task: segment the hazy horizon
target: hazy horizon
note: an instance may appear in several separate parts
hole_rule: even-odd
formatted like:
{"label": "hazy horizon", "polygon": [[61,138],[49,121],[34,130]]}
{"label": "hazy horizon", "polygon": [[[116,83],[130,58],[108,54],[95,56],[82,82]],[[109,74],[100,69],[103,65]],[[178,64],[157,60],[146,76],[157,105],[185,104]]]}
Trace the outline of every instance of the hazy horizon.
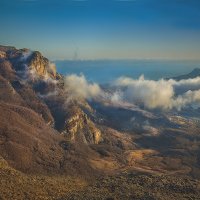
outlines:
{"label": "hazy horizon", "polygon": [[151,62],[155,61],[172,62],[177,61],[177,62],[181,61],[192,62],[198,62],[200,61],[200,57],[199,59],[170,59],[154,58],[149,59],[151,58],[108,58],[92,59],[68,59],[62,58],[64,59],[56,59],[50,60],[54,62],[58,61],[62,61],[77,62],[87,62],[104,61],[112,61],[110,62],[115,61],[153,61]]}
{"label": "hazy horizon", "polygon": [[57,71],[63,75],[76,74],[78,75],[83,74],[89,81],[93,82],[97,82],[101,84],[107,83],[111,83],[118,78],[123,77],[128,77],[136,79],[143,75],[148,79],[154,80],[158,80],[162,78],[170,78],[184,74],[188,74],[189,73],[196,68],[199,68],[200,64],[200,61],[188,61],[190,60],[185,61],[159,60],[80,60],[56,60],[55,63],[57,67]]}

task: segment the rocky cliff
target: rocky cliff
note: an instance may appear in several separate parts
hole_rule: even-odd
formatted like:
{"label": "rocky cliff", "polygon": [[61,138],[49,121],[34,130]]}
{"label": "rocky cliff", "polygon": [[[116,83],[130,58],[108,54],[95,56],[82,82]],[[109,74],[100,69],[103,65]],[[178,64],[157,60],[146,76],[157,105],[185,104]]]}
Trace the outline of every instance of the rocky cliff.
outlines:
{"label": "rocky cliff", "polygon": [[43,57],[41,53],[37,51],[33,51],[35,52],[30,52],[30,54],[28,58],[27,59],[27,64],[31,69],[32,70],[36,72],[36,74],[40,76],[45,78],[49,78],[49,77],[53,79],[59,78],[59,74],[57,78],[57,75],[56,68],[55,64],[51,63],[47,58]]}
{"label": "rocky cliff", "polygon": [[86,144],[90,143],[91,144],[97,144],[102,140],[100,131],[84,112],[78,107],[77,106],[73,106],[68,114],[68,117],[65,122],[63,134],[67,137],[72,141],[74,142],[78,140],[83,142]]}

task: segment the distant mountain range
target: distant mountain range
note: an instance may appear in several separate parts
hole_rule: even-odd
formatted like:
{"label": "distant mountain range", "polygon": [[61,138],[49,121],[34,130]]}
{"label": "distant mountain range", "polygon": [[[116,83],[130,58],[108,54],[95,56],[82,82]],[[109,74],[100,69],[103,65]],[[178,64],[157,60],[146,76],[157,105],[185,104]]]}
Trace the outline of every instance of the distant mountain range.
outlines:
{"label": "distant mountain range", "polygon": [[191,72],[187,74],[183,75],[182,75],[175,77],[171,78],[176,80],[178,80],[176,81],[183,80],[193,78],[195,78],[199,76],[200,76],[200,68],[196,68]]}

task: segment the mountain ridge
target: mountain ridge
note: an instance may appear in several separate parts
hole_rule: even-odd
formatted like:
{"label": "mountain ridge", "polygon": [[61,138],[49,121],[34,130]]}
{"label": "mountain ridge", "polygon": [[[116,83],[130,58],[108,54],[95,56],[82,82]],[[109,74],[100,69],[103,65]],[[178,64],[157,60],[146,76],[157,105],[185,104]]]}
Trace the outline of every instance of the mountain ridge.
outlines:
{"label": "mountain ridge", "polygon": [[[25,109],[27,113],[32,110],[38,115],[38,117],[42,123],[47,133],[46,137],[54,132],[57,141],[56,147],[61,160],[57,160],[58,164],[54,171],[58,171],[60,163],[62,162],[62,158],[64,154],[62,147],[63,141],[71,140],[70,137],[66,138],[62,133],[64,129],[69,130],[69,125],[64,123],[69,112],[64,105],[66,96],[63,91],[62,85],[63,79],[61,75],[56,72],[55,65],[52,70],[50,61],[44,57],[38,52],[33,52],[27,49],[22,49],[18,50],[12,47],[2,47],[1,45],[0,50],[5,50],[5,57],[0,59],[0,73],[1,89],[0,102],[5,103],[2,109],[7,108],[12,111],[11,106],[15,106],[17,110],[16,114],[10,111],[11,115],[19,115],[22,121],[26,118],[26,114],[23,110]],[[62,129],[54,130],[55,124],[59,119],[57,119],[55,114],[52,114],[55,105],[57,107],[61,107],[61,111],[64,112]],[[95,139],[96,130],[99,138],[100,132],[96,129],[94,124],[88,118],[87,120],[91,124],[92,132],[90,133],[90,129],[81,135],[84,137],[88,134],[87,142],[96,143],[96,138],[93,142],[93,136]],[[12,152],[7,151],[8,157],[17,169],[25,170],[26,172],[27,167],[25,163],[21,160],[22,165],[19,165],[18,161],[12,160],[11,153]],[[48,99],[47,105],[43,96],[55,91],[58,93],[58,100],[54,95]],[[73,126],[77,126],[76,130],[72,132],[75,135],[83,128],[77,125],[84,114],[79,116],[78,122]],[[1,127],[9,127],[9,124],[14,124],[13,118],[9,118],[7,125],[4,121]],[[23,123],[18,134],[20,138],[23,131]],[[42,171],[48,170],[50,169],[48,165],[44,166]],[[46,154],[50,156],[50,152],[45,150]],[[35,166],[36,171],[41,169]],[[73,113],[77,113],[76,107],[75,109]],[[37,118],[33,118],[33,124]],[[44,139],[41,138],[43,142],[42,146],[45,142]],[[33,150],[39,147],[33,146]],[[46,159],[45,157],[44,163],[49,161]],[[33,130],[38,128],[32,126]],[[17,151],[13,152],[17,156]],[[32,122],[28,121],[27,125]],[[8,134],[9,130],[4,133]],[[69,117],[73,117],[72,113]],[[91,134],[92,138],[88,136]],[[19,145],[26,145],[24,143]],[[44,157],[44,153],[40,152],[43,155]],[[66,132],[66,135],[70,134]],[[8,94],[10,95],[8,99]],[[24,125],[26,125],[25,120]],[[17,135],[13,137],[18,137]],[[39,165],[41,165],[38,160]]]}
{"label": "mountain ridge", "polygon": [[200,68],[197,68],[193,69],[190,73],[183,75],[171,78],[178,81],[187,79],[191,78],[195,78],[199,76],[200,76]]}

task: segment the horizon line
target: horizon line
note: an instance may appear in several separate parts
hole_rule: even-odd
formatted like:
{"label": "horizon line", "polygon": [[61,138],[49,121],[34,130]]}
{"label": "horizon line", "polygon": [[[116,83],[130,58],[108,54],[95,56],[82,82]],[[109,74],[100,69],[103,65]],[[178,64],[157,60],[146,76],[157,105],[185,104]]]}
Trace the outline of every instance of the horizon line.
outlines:
{"label": "horizon line", "polygon": [[189,59],[191,58],[181,59],[165,58],[99,58],[97,59],[52,59],[53,62],[62,61],[80,62],[89,61],[187,61],[200,62],[200,59]]}

